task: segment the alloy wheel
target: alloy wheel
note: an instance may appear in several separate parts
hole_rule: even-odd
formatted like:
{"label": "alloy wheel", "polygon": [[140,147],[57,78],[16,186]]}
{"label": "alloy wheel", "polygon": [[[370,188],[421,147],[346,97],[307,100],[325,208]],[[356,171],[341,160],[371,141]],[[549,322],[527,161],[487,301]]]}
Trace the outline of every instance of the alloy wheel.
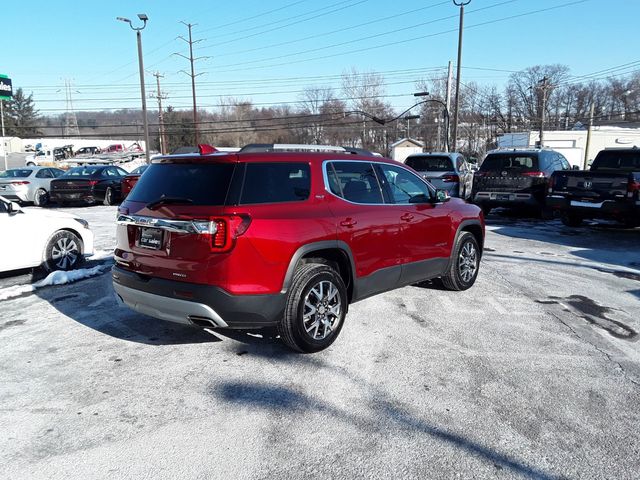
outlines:
{"label": "alloy wheel", "polygon": [[469,282],[474,276],[478,268],[478,255],[475,246],[472,242],[468,241],[463,246],[460,251],[458,263],[458,269],[460,276],[465,283]]}
{"label": "alloy wheel", "polygon": [[342,303],[338,288],[331,281],[323,280],[310,289],[304,299],[303,316],[303,325],[306,332],[313,340],[323,340],[329,336],[338,326],[341,318],[342,308]]}
{"label": "alloy wheel", "polygon": [[54,243],[51,253],[51,258],[56,267],[64,270],[74,265],[78,258],[80,251],[76,241],[70,238],[62,237]]}

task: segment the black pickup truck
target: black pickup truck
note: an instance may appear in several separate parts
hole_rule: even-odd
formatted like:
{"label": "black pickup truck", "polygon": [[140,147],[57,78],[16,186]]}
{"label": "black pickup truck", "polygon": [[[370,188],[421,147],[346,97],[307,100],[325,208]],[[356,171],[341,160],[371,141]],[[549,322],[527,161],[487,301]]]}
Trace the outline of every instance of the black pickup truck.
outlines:
{"label": "black pickup truck", "polygon": [[640,226],[640,149],[634,148],[606,149],[599,152],[588,171],[557,171],[552,174],[549,184],[546,205],[560,212],[563,223],[568,226],[579,226],[584,219],[602,218],[616,220],[630,227]]}

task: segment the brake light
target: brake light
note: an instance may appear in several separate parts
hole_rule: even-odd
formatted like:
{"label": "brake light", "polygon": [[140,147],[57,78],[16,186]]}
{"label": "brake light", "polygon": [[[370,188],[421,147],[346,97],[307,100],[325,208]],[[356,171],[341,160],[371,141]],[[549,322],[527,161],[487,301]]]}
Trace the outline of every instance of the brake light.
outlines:
{"label": "brake light", "polygon": [[528,172],[522,172],[522,175],[525,176],[539,178],[543,178],[545,177],[544,172],[538,171],[530,171]]}
{"label": "brake light", "polygon": [[223,253],[229,251],[234,247],[236,239],[247,231],[251,222],[251,217],[247,214],[238,214],[210,219],[215,226],[215,231],[211,235],[211,252]]}
{"label": "brake light", "polygon": [[200,155],[205,155],[214,153],[218,151],[216,148],[210,145],[206,144],[198,144],[198,147]]}
{"label": "brake light", "polygon": [[459,182],[459,176],[454,174],[455,175],[446,175],[442,177],[442,181],[446,183],[449,182]]}
{"label": "brake light", "polygon": [[15,185],[27,185],[31,183],[28,181],[11,181],[10,184]]}
{"label": "brake light", "polygon": [[90,180],[89,183],[90,186],[94,186],[100,182],[97,180]]}
{"label": "brake light", "polygon": [[631,179],[628,183],[627,189],[628,195],[628,197],[633,197],[634,193],[640,192],[640,182],[636,179]]}
{"label": "brake light", "polygon": [[552,193],[554,188],[555,180],[554,176],[552,176],[549,178],[548,185],[548,192],[551,193]]}

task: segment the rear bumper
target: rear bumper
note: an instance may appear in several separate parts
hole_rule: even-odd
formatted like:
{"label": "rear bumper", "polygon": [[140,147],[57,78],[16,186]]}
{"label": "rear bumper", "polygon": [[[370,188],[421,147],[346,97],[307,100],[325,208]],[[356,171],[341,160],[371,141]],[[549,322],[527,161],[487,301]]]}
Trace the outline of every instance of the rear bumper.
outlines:
{"label": "rear bumper", "polygon": [[94,196],[92,191],[87,190],[85,191],[63,192],[56,192],[54,191],[50,192],[50,200],[56,202],[84,202],[91,203],[99,200]]}
{"label": "rear bumper", "polygon": [[247,295],[232,295],[219,287],[168,280],[142,275],[114,266],[112,272],[113,285],[116,292],[123,302],[132,309],[149,316],[163,320],[184,324],[208,327],[231,328],[255,328],[275,325],[283,316],[287,294]]}
{"label": "rear bumper", "polygon": [[635,215],[640,215],[640,202],[634,201],[625,201],[605,200],[601,202],[583,202],[560,195],[551,195],[547,197],[547,205],[554,209],[567,212],[570,211],[584,218],[608,218],[625,217]]}
{"label": "rear bumper", "polygon": [[479,191],[473,193],[473,203],[480,206],[497,207],[512,207],[519,206],[540,207],[544,205],[536,196],[530,193],[508,192],[491,192]]}

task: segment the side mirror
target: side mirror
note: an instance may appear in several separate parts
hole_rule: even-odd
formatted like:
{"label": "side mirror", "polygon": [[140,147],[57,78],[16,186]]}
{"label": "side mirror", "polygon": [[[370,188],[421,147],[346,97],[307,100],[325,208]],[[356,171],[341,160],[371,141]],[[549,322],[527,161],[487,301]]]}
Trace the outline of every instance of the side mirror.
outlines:
{"label": "side mirror", "polygon": [[573,165],[572,168],[572,170],[580,170],[580,167],[577,165]]}
{"label": "side mirror", "polygon": [[451,197],[450,196],[448,191],[439,189],[437,190],[436,191],[436,199],[437,203],[443,203],[449,201]]}

